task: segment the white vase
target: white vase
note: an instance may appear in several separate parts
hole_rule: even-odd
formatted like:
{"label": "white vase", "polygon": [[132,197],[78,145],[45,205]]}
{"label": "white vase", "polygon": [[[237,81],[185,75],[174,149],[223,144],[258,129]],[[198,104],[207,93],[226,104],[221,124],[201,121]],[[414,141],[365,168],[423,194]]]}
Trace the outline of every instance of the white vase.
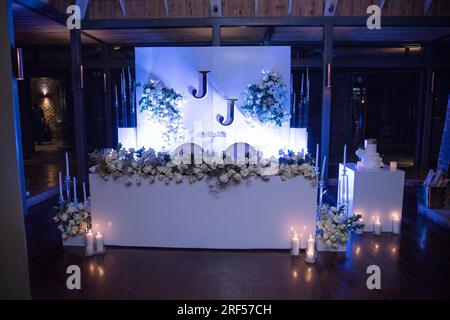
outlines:
{"label": "white vase", "polygon": [[338,242],[338,246],[339,247],[335,248],[326,244],[326,242],[322,239],[317,239],[316,241],[316,245],[317,251],[321,252],[325,251],[336,252],[346,252],[346,249],[348,241],[345,243]]}

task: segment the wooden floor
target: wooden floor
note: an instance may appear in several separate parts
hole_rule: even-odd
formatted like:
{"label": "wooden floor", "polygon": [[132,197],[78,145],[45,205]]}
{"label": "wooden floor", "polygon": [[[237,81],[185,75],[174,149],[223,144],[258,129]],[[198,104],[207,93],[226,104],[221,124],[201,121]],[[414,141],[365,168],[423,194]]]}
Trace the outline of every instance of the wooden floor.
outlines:
{"label": "wooden floor", "polygon": [[[33,298],[40,299],[277,299],[450,299],[450,232],[415,214],[413,190],[408,188],[405,199],[405,212],[401,237],[390,234],[354,236],[351,240],[351,246],[346,254],[320,253],[316,265],[305,265],[304,258],[292,259],[287,251],[224,251],[202,250],[173,250],[109,247],[105,255],[96,257],[84,257],[79,249],[62,249],[53,225],[47,223],[52,213],[43,205],[33,210],[27,219],[30,249]],[[82,289],[70,291],[66,287],[66,267],[72,264],[80,265],[82,272]],[[366,286],[366,267],[376,264],[381,268],[381,290],[368,290]],[[45,237],[40,230],[44,229]]]}

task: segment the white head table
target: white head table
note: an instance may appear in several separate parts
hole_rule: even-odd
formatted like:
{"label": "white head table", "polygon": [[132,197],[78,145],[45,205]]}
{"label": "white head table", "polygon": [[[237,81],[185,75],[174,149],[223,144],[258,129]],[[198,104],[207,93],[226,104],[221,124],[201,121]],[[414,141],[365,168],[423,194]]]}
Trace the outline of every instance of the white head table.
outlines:
{"label": "white head table", "polygon": [[300,176],[283,181],[276,175],[268,181],[253,179],[248,184],[245,180],[239,184],[227,186],[218,193],[210,193],[206,180],[191,184],[187,181],[177,184],[173,181],[168,185],[158,181],[152,184],[144,179],[140,185],[125,186],[122,181],[104,180],[98,175],[90,174],[90,182],[93,231],[103,233],[106,245],[183,248],[248,249],[290,249],[291,226],[307,237],[315,232],[316,188],[312,186],[310,181]]}

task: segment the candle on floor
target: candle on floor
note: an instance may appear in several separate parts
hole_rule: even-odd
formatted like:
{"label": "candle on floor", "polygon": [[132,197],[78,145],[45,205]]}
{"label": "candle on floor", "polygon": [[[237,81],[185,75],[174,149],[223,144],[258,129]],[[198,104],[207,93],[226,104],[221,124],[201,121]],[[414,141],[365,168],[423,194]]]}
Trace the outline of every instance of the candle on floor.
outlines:
{"label": "candle on floor", "polygon": [[307,244],[307,251],[313,251],[314,253],[315,249],[315,239],[313,239],[311,234],[310,233],[309,238]]}
{"label": "candle on floor", "polygon": [[315,252],[311,250],[307,250],[306,257],[307,261],[312,261],[314,258]]}
{"label": "candle on floor", "polygon": [[98,232],[97,231],[96,240],[96,252],[99,253],[103,252],[104,250],[103,235]]}
{"label": "candle on floor", "polygon": [[374,232],[376,235],[380,235],[381,233],[381,222],[379,217],[377,216],[374,223]]}
{"label": "candle on floor", "polygon": [[[357,234],[363,234],[363,229],[356,229],[355,232]],[[358,221],[360,221],[360,224],[364,224],[363,218],[362,218]]]}
{"label": "candle on floor", "polygon": [[62,180],[62,173],[60,170],[59,175],[59,196],[61,203],[64,200],[63,195]]}
{"label": "candle on floor", "polygon": [[90,228],[89,231],[86,235],[87,245],[86,250],[86,254],[88,255],[92,255],[94,252],[94,235],[91,230]]}
{"label": "candle on floor", "polygon": [[395,234],[399,234],[400,232],[401,221],[399,217],[396,215],[394,215],[393,218],[393,233]]}
{"label": "candle on floor", "polygon": [[69,169],[69,163],[68,154],[66,151],[65,155],[66,167],[66,177],[69,177],[70,176]]}
{"label": "candle on floor", "polygon": [[396,171],[397,169],[397,162],[395,161],[390,161],[390,167],[389,165],[390,171]]}
{"label": "candle on floor", "polygon": [[297,233],[298,232],[295,232],[293,237],[291,241],[291,255],[293,256],[297,256],[299,255],[300,245],[299,239]]}
{"label": "candle on floor", "polygon": [[306,233],[306,226],[303,226],[302,234],[301,232],[300,235],[300,249],[305,249],[307,248]]}

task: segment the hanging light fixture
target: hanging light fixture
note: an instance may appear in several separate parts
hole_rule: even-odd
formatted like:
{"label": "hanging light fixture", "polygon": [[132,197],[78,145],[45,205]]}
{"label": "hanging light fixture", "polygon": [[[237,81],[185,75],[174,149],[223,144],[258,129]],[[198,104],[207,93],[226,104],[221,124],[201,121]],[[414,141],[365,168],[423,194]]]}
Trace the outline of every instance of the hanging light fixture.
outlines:
{"label": "hanging light fixture", "polygon": [[17,67],[17,80],[24,80],[23,67],[22,52],[22,48],[16,48]]}

